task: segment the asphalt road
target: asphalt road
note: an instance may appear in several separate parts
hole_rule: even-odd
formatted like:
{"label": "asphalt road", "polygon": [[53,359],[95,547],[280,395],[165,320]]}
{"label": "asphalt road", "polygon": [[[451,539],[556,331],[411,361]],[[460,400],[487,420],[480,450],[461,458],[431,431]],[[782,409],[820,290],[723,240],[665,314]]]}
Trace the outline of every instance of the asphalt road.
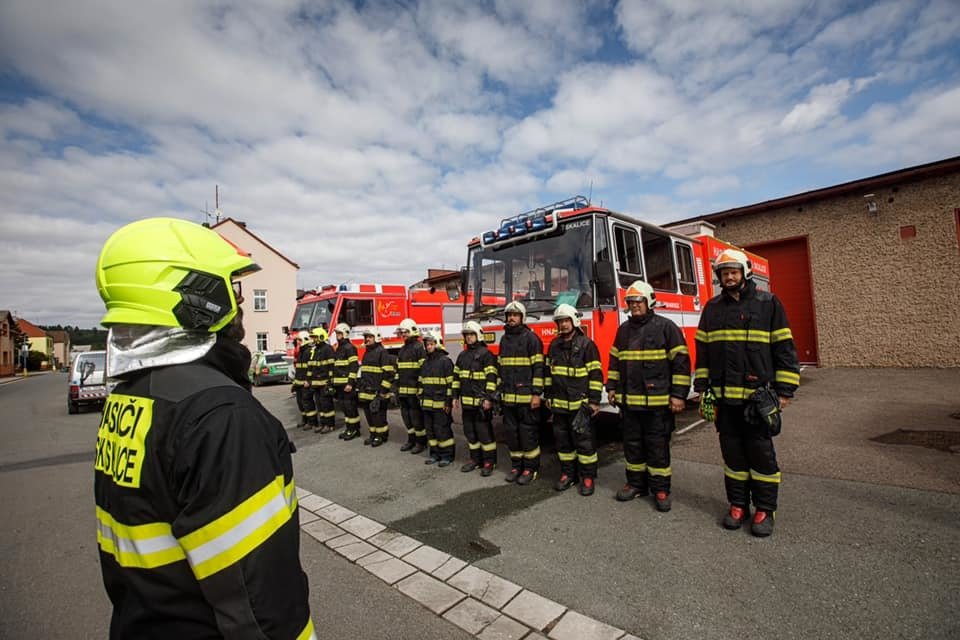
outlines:
{"label": "asphalt road", "polygon": [[[742,532],[727,532],[718,525],[725,507],[719,454],[711,425],[700,425],[674,439],[674,511],[660,515],[647,500],[620,505],[612,497],[624,480],[619,443],[610,440],[602,446],[598,493],[590,498],[551,490],[557,470],[551,447],[545,447],[544,477],[524,489],[502,482],[504,465],[491,478],[428,466],[397,448],[404,438],[396,411],[390,411],[391,442],[377,449],[301,431],[290,431],[300,451],[294,456],[298,485],[581,612],[650,640],[681,638],[960,638],[960,457],[949,450],[882,444],[870,439],[900,429],[958,432],[960,371],[805,371],[803,392],[788,411],[778,446],[784,479],[775,535],[763,541]],[[6,511],[0,530],[0,551],[7,562],[0,574],[0,638],[105,638],[110,610],[100,582],[93,523],[91,463],[98,413],[66,415],[64,375],[49,374],[0,385],[0,500]],[[468,635],[304,535],[302,557],[311,582],[313,613],[320,637],[379,638],[464,638]],[[256,396],[288,426],[295,422],[296,408],[286,386],[257,388]],[[682,427],[698,422],[694,412],[681,416]],[[466,456],[463,441],[458,438],[458,463]]]}

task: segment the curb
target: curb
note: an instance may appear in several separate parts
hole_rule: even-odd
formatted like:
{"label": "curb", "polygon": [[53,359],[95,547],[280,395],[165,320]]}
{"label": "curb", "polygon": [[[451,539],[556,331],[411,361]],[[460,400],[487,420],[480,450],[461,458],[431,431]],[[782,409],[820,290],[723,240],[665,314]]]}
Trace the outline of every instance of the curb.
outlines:
{"label": "curb", "polygon": [[528,640],[640,640],[636,636],[588,617],[500,577],[414,539],[309,491],[296,487],[299,504],[300,528],[306,534],[376,576],[434,613],[480,639]]}

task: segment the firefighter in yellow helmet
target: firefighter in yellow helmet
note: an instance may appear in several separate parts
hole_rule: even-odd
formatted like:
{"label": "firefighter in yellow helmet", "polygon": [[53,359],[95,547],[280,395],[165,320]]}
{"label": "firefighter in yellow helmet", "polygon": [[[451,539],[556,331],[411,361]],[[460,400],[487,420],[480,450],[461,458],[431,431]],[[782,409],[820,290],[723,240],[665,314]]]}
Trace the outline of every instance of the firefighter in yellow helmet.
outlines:
{"label": "firefighter in yellow helmet", "polygon": [[[798,357],[783,305],[772,293],[759,290],[752,278],[750,261],[742,251],[727,248],[716,257],[714,269],[722,291],[705,305],[696,334],[696,364],[694,389],[702,394],[709,393],[717,398],[715,421],[724,462],[725,488],[730,506],[722,525],[734,531],[750,520],[752,534],[764,538],[772,533],[781,477],[772,438],[779,433],[780,421],[779,411],[788,404],[800,382]],[[750,506],[751,499],[756,510],[751,519]]]}
{"label": "firefighter in yellow helmet", "polygon": [[250,394],[247,373],[251,355],[241,342],[243,335],[239,278],[258,268],[251,258],[210,229],[176,218],[150,218],[126,225],[109,237],[96,264],[96,284],[107,310],[101,322],[108,327],[107,373],[120,381],[107,399],[98,433],[94,484],[100,564],[106,591],[113,605],[111,638],[269,637],[289,639],[315,637],[309,611],[307,581],[299,560],[300,533],[289,440],[282,425]]}
{"label": "firefighter in yellow helmet", "polygon": [[405,318],[401,322],[395,334],[405,341],[397,354],[397,372],[396,377],[398,400],[402,420],[408,436],[407,442],[400,447],[400,451],[409,451],[413,454],[419,454],[426,449],[427,435],[424,425],[424,418],[418,393],[418,380],[426,355],[424,346],[420,339],[420,331],[413,319]]}
{"label": "firefighter in yellow helmet", "polygon": [[426,358],[419,374],[419,392],[423,409],[424,423],[430,450],[428,459],[425,464],[436,464],[440,467],[446,467],[453,462],[455,455],[455,441],[452,429],[452,420],[453,380],[454,366],[445,349],[439,335],[428,331],[422,338],[426,351]]}
{"label": "firefighter in yellow helmet", "polygon": [[610,351],[607,388],[608,400],[611,405],[620,407],[622,417],[623,447],[626,464],[626,485],[615,495],[618,501],[628,501],[652,491],[657,510],[664,512],[671,510],[671,478],[670,439],[675,426],[675,414],[683,411],[690,386],[690,357],[682,332],[672,320],[654,313],[656,298],[653,288],[643,280],[637,280],[627,288],[625,295],[628,317],[619,327]]}
{"label": "firefighter in yellow helmet", "polygon": [[309,363],[309,377],[314,403],[317,413],[317,422],[314,426],[314,431],[318,433],[327,433],[334,430],[335,418],[334,400],[335,390],[332,383],[334,361],[335,359],[333,348],[327,341],[328,335],[326,330],[322,327],[317,327],[311,330],[312,348],[312,354]]}
{"label": "firefighter in yellow helmet", "polygon": [[511,469],[504,480],[526,486],[538,477],[540,466],[539,430],[541,397],[544,384],[544,361],[542,340],[525,324],[526,310],[523,304],[513,300],[505,306],[505,325],[498,359],[500,382],[500,395],[505,435],[511,461]]}
{"label": "firefighter in yellow helmet", "polygon": [[333,378],[333,383],[336,394],[336,401],[340,403],[344,416],[344,428],[337,437],[348,441],[359,436],[360,422],[358,407],[357,384],[359,366],[358,353],[356,348],[350,340],[350,326],[345,323],[339,323],[334,328],[337,344],[334,355]]}
{"label": "firefighter in yellow helmet", "polygon": [[599,351],[595,343],[583,333],[578,312],[570,304],[559,304],[553,313],[558,335],[550,344],[546,359],[546,379],[544,397],[553,415],[553,431],[562,473],[554,487],[558,491],[564,491],[579,482],[581,495],[588,496],[594,493],[598,462],[592,419],[599,411],[603,386],[603,377]]}

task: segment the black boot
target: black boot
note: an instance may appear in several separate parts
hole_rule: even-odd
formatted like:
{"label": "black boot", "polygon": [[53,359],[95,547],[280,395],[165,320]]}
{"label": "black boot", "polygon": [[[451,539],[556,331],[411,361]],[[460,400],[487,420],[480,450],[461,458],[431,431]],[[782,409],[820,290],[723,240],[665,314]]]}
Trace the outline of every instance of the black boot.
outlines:
{"label": "black boot", "polygon": [[405,452],[409,451],[414,448],[414,447],[416,443],[412,440],[409,440],[401,446],[400,449],[401,452]]}
{"label": "black boot", "polygon": [[556,491],[564,491],[577,484],[577,480],[572,475],[562,474],[559,479],[555,484],[554,487]]}
{"label": "black boot", "polygon": [[636,496],[646,495],[647,491],[629,484],[625,484],[616,494],[616,499],[619,501],[628,501],[633,500]]}
{"label": "black boot", "polygon": [[461,472],[468,473],[473,471],[477,469],[480,465],[476,462],[471,460],[460,467]]}

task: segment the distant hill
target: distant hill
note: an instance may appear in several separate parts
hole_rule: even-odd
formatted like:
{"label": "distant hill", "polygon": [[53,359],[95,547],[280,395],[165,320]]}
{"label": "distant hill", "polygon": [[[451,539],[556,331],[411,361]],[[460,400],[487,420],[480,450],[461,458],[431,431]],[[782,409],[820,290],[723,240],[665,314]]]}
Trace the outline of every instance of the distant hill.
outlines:
{"label": "distant hill", "polygon": [[66,331],[69,336],[72,345],[84,345],[89,344],[93,350],[101,350],[105,349],[107,336],[107,330],[97,328],[83,329],[69,325],[63,326],[57,325],[40,326],[45,330],[61,330]]}

